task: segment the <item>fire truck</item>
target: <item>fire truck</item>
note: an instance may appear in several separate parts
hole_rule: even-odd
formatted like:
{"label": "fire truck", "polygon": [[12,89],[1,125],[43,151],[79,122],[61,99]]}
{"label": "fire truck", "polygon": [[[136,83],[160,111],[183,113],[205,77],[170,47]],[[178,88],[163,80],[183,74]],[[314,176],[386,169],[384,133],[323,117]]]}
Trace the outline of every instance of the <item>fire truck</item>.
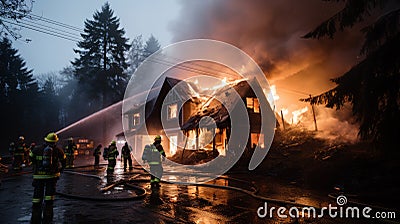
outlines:
{"label": "fire truck", "polygon": [[[91,155],[92,151],[93,153],[94,145],[94,141],[91,139],[83,137],[73,137],[74,141],[74,142],[76,145],[76,151],[75,149],[74,154],[75,156],[82,155]],[[65,144],[66,145],[67,143],[67,139]]]}

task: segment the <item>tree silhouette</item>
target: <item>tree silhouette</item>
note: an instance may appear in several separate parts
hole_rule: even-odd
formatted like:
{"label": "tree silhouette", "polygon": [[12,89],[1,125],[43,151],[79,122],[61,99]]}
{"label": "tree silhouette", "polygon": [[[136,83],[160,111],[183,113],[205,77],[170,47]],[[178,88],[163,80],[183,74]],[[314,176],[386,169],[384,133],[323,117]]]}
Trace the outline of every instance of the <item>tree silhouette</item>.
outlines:
{"label": "tree silhouette", "polygon": [[34,133],[37,127],[31,124],[37,117],[39,113],[38,109],[38,105],[39,92],[37,82],[33,78],[32,71],[27,69],[24,61],[19,55],[17,50],[13,49],[11,43],[7,38],[3,38],[0,42],[0,103],[3,108],[0,113],[1,125],[6,128],[8,135],[0,138],[6,142],[16,139],[18,135],[25,133]]}
{"label": "tree silhouette", "polygon": [[160,49],[161,46],[160,45],[157,39],[156,39],[152,34],[146,42],[143,51],[144,58],[146,58]]}
{"label": "tree silhouette", "polygon": [[142,35],[138,35],[132,42],[131,47],[128,53],[128,62],[129,66],[127,70],[128,73],[132,79],[132,81],[136,86],[140,86],[142,81],[143,81],[143,77],[137,77],[134,72],[135,72],[141,63],[148,57],[152,54],[159,50],[161,47],[157,39],[152,35],[149,37],[147,41],[143,45]]}
{"label": "tree silhouette", "polygon": [[317,96],[307,99],[300,99],[303,101],[311,102],[311,104],[325,104],[327,107],[339,109],[346,103],[352,104],[352,111],[360,125],[359,132],[359,136],[363,139],[369,139],[381,146],[384,149],[393,149],[393,147],[398,140],[398,133],[400,125],[400,51],[400,36],[399,32],[400,28],[400,16],[399,1],[375,0],[367,0],[363,1],[353,0],[346,0],[343,9],[304,36],[306,38],[321,38],[325,37],[334,38],[335,33],[354,26],[355,24],[366,20],[374,13],[380,13],[380,17],[362,29],[365,39],[363,46],[360,50],[363,60],[341,76],[331,80],[338,85],[332,89]]}
{"label": "tree silhouette", "polygon": [[89,98],[102,101],[101,106],[104,107],[117,101],[122,100],[127,81],[127,76],[124,72],[127,67],[125,53],[129,48],[128,39],[124,37],[125,33],[124,29],[120,27],[119,19],[113,15],[113,11],[107,2],[102,7],[101,11],[96,11],[93,16],[93,20],[85,20],[84,34],[81,34],[83,40],[78,43],[78,48],[74,51],[80,55],[72,63],[75,71],[74,72],[78,79],[81,86],[89,96]]}
{"label": "tree silhouette", "polygon": [[0,36],[6,36],[8,33],[16,39],[20,38],[21,37],[18,32],[18,28],[14,27],[8,23],[7,24],[7,20],[17,21],[27,16],[28,13],[31,12],[33,1],[31,0],[30,1],[24,0],[1,0],[0,3]]}
{"label": "tree silhouette", "polygon": [[144,53],[144,48],[143,44],[142,35],[138,35],[132,40],[130,49],[127,55],[127,61],[128,65],[127,74],[131,76],[136,70],[143,61],[144,60],[144,56],[143,51]]}
{"label": "tree silhouette", "polygon": [[50,76],[48,76],[43,85],[41,88],[41,93],[40,105],[44,105],[40,108],[42,123],[48,130],[58,130],[60,127],[59,117],[60,113],[60,103],[57,91],[56,90],[56,84],[54,78]]}

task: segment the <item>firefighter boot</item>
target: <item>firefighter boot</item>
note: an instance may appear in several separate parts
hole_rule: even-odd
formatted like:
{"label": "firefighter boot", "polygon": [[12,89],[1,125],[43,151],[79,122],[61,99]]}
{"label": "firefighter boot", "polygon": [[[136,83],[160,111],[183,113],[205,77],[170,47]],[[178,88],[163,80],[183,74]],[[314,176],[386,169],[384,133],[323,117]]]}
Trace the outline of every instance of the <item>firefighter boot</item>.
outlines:
{"label": "firefighter boot", "polygon": [[40,203],[33,203],[32,208],[31,224],[38,224],[42,223],[42,204]]}
{"label": "firefighter boot", "polygon": [[53,201],[45,201],[45,204],[43,214],[43,222],[44,224],[48,224],[53,223]]}

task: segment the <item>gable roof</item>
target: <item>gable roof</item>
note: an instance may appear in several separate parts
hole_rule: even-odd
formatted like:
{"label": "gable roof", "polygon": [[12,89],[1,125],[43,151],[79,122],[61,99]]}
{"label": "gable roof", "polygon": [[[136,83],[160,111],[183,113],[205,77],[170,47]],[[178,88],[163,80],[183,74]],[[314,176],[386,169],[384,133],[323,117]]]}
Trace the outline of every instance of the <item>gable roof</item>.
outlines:
{"label": "gable roof", "polygon": [[[252,90],[250,85],[247,80],[239,80],[239,81],[225,86],[219,89],[215,92],[214,96],[211,97],[202,105],[201,110],[190,116],[190,118],[182,125],[181,130],[189,130],[198,127],[201,119],[206,116],[213,118],[218,128],[226,127],[228,122],[227,121],[229,117],[229,112],[226,107],[230,108],[234,108],[240,100],[250,93],[254,94]],[[207,123],[207,119],[203,125],[205,126],[212,125],[211,121]],[[238,94],[240,98],[236,97],[232,97],[234,93],[234,91]],[[252,84],[255,84],[252,82],[256,82],[256,80],[251,80]]]}
{"label": "gable roof", "polygon": [[[163,77],[156,82],[151,90],[145,91],[135,95],[131,97],[130,101],[133,103],[132,107],[128,110],[124,112],[124,115],[136,113],[145,107],[146,115],[145,113],[144,121],[133,131],[127,131],[131,134],[140,131],[147,120],[153,113],[157,107],[157,105],[162,105],[164,98],[164,93],[168,93],[172,89],[177,96],[184,102],[188,99],[193,102],[198,103],[200,102],[198,98],[198,88],[192,83],[177,79],[169,77]],[[117,134],[119,137],[124,135],[124,132]],[[135,100],[136,97],[141,98],[139,102]],[[144,98],[147,93],[147,98]]]}

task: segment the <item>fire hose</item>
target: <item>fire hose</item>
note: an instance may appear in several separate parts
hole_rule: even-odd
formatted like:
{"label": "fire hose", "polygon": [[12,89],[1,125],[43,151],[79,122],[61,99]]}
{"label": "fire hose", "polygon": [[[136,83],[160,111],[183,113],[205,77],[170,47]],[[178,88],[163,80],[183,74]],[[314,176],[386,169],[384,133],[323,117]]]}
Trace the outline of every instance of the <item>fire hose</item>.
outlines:
{"label": "fire hose", "polygon": [[[167,181],[161,180],[162,183],[171,184],[198,186],[238,191],[248,195],[256,199],[277,204],[286,206],[305,207],[313,207],[317,210],[321,210],[321,208],[300,203],[284,200],[262,196],[257,194],[258,190],[256,186],[247,181],[230,177],[222,176],[216,178],[218,179],[223,179],[232,180],[240,182],[249,184],[251,190],[249,190],[238,187],[204,183],[191,183],[176,181]],[[118,185],[123,185],[136,190],[139,194],[126,197],[111,198],[109,197],[99,197],[85,196],[73,194],[66,193],[57,191],[58,195],[69,198],[83,200],[106,201],[117,201],[136,200],[144,198],[148,192],[143,188],[138,186],[130,183],[131,182],[135,182],[148,181],[148,179],[135,179],[140,175],[150,175],[149,173],[137,172],[130,172],[130,174],[137,174],[127,180],[122,180],[112,184],[100,189],[102,191],[106,191]],[[347,203],[356,205],[389,211],[389,210],[394,211],[398,213],[399,211],[383,207],[359,202],[351,200],[348,200]],[[69,170],[65,170],[64,173],[74,175],[79,175],[91,178],[102,180],[102,177],[97,175],[89,174],[82,173]],[[33,171],[25,171],[7,175],[7,178],[20,175],[31,173]],[[182,174],[186,175],[188,173],[172,172],[164,172],[167,174]],[[91,167],[94,165],[88,165],[86,166],[81,166],[75,167],[72,169]],[[335,199],[338,197],[333,194],[328,194],[329,198]],[[133,167],[136,169],[145,170],[141,166],[137,166]],[[106,165],[105,163],[100,165]]]}
{"label": "fire hose", "polygon": [[[102,192],[106,191],[118,185],[120,185],[124,184],[130,188],[134,189],[135,191],[139,193],[137,195],[133,195],[122,197],[102,197],[86,196],[68,193],[57,191],[56,193],[61,196],[67,197],[68,198],[84,200],[103,201],[117,201],[136,200],[141,199],[146,196],[146,191],[144,188],[134,185],[126,185],[125,183],[130,180],[140,175],[141,174],[138,174],[128,180],[122,180],[112,184],[100,189],[101,193]],[[78,175],[97,179],[102,180],[102,177],[97,175],[88,174],[66,170],[65,169],[64,173],[74,175]],[[89,167],[91,166],[80,166],[78,167],[74,167],[74,169],[77,168],[82,168]]]}

